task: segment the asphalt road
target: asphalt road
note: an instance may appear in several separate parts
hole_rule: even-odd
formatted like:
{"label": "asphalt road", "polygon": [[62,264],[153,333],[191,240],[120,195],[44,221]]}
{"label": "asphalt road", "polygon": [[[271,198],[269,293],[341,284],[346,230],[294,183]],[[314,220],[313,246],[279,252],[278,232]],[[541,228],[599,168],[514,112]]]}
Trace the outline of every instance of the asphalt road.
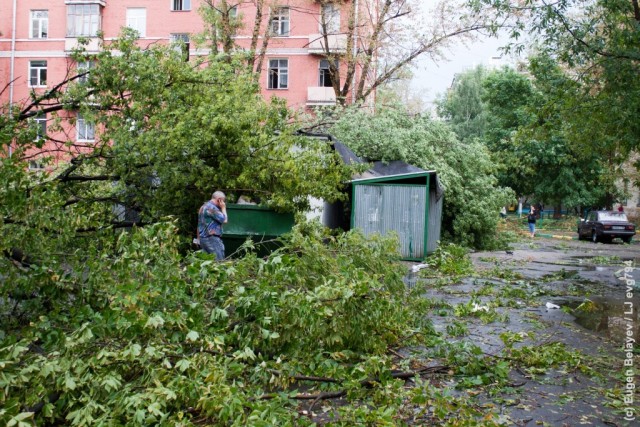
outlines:
{"label": "asphalt road", "polygon": [[[597,244],[569,239],[535,237],[513,245],[510,251],[472,253],[472,260],[478,276],[462,280],[449,286],[430,289],[426,296],[430,298],[440,298],[453,305],[467,303],[472,296],[482,305],[490,305],[500,298],[504,304],[495,309],[509,320],[484,323],[473,319],[467,320],[468,334],[461,337],[452,336],[450,340],[466,340],[481,347],[486,354],[503,355],[506,348],[499,335],[506,331],[530,335],[521,344],[535,347],[558,342],[571,352],[582,355],[582,363],[602,376],[597,378],[578,369],[552,368],[535,375],[515,368],[509,376],[515,386],[493,395],[487,391],[484,402],[497,408],[508,425],[529,426],[543,425],[556,426],[640,426],[639,393],[632,394],[634,403],[624,403],[624,392],[627,380],[640,388],[640,376],[634,375],[628,378],[626,365],[633,364],[638,372],[640,367],[639,346],[631,341],[640,341],[640,244]],[[434,317],[435,328],[446,336],[447,326],[461,319],[451,315]],[[510,302],[504,295],[516,294],[519,289],[529,296],[521,301],[514,297]],[[492,294],[482,295],[479,290],[486,286],[493,287]],[[636,350],[634,356],[624,350],[631,344]]]}

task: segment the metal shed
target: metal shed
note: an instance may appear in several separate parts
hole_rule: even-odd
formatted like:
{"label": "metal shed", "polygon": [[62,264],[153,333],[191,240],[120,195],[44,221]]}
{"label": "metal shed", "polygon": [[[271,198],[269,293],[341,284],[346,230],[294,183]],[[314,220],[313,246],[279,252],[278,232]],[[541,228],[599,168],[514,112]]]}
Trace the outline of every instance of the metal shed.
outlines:
{"label": "metal shed", "polygon": [[[369,170],[349,182],[345,189],[348,195],[348,200],[331,203],[318,203],[322,206],[320,215],[322,224],[332,229],[337,228],[348,230],[352,228],[360,228],[367,235],[376,233],[385,234],[391,231],[396,232],[400,239],[400,250],[402,258],[406,260],[420,260],[436,250],[438,241],[440,240],[444,190],[440,182],[436,171],[426,171],[402,161],[381,162],[376,160]],[[300,135],[326,140],[346,164],[369,163],[366,159],[361,158],[331,135],[299,132]]]}
{"label": "metal shed", "polygon": [[362,177],[351,181],[351,228],[359,228],[367,235],[378,233],[383,235],[392,231],[398,234],[400,242],[400,252],[403,259],[410,260],[419,260],[435,250],[440,237],[443,200],[443,190],[440,185],[435,171],[425,171],[402,162],[392,162],[388,164],[376,162],[371,170]]}

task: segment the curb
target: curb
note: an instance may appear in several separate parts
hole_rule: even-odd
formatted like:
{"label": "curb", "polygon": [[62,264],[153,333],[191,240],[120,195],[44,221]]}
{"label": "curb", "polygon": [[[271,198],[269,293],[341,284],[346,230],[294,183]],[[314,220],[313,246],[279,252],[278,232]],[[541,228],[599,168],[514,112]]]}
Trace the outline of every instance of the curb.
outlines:
{"label": "curb", "polygon": [[[544,233],[537,233],[536,232],[535,237],[549,238],[565,240],[579,240],[577,237],[561,235],[555,235]],[[634,240],[629,244],[638,244],[639,241]]]}
{"label": "curb", "polygon": [[555,235],[543,233],[536,233],[535,236],[538,237],[550,238],[568,240],[578,240],[578,238],[576,237],[560,235]]}

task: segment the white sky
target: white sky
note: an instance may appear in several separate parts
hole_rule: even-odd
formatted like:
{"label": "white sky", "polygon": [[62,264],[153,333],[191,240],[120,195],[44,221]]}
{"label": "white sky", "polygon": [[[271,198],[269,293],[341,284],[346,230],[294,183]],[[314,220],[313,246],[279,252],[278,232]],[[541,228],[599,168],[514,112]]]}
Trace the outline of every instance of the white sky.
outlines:
{"label": "white sky", "polygon": [[[498,49],[503,43],[495,39],[487,39],[477,42],[467,47],[460,45],[455,48],[447,56],[447,60],[441,60],[436,63],[427,58],[423,58],[417,62],[417,66],[414,70],[414,76],[411,83],[411,87],[414,93],[420,94],[420,98],[425,102],[425,108],[430,109],[434,100],[449,88],[456,73],[471,69],[480,64],[489,65],[496,62],[492,58],[502,56]],[[502,61],[508,61],[505,57]]]}
{"label": "white sky", "polygon": [[[435,62],[426,57],[419,58],[413,71],[414,77],[411,82],[411,87],[413,94],[418,94],[425,104],[425,109],[431,110],[435,99],[446,91],[451,84],[455,74],[473,68],[478,65],[498,65],[492,58],[503,56],[500,65],[514,62],[499,52],[499,48],[507,42],[506,36],[499,39],[486,37],[466,46],[459,43],[446,54],[446,59]],[[424,11],[434,4],[439,0],[421,0]]]}

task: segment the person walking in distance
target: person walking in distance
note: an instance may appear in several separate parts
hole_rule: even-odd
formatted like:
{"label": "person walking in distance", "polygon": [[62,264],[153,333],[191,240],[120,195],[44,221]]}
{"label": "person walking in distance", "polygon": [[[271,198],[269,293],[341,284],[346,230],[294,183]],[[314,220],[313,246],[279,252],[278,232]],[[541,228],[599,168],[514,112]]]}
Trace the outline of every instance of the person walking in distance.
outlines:
{"label": "person walking in distance", "polygon": [[532,238],[535,237],[535,228],[537,216],[536,212],[535,207],[531,206],[530,211],[527,217],[527,220],[530,233]]}
{"label": "person walking in distance", "polygon": [[226,208],[226,195],[221,191],[215,191],[212,195],[211,200],[207,201],[200,208],[198,214],[198,235],[201,247],[206,253],[215,254],[218,261],[224,259],[225,255],[225,251],[224,244],[221,238],[223,231],[223,224],[227,223],[228,219]]}

